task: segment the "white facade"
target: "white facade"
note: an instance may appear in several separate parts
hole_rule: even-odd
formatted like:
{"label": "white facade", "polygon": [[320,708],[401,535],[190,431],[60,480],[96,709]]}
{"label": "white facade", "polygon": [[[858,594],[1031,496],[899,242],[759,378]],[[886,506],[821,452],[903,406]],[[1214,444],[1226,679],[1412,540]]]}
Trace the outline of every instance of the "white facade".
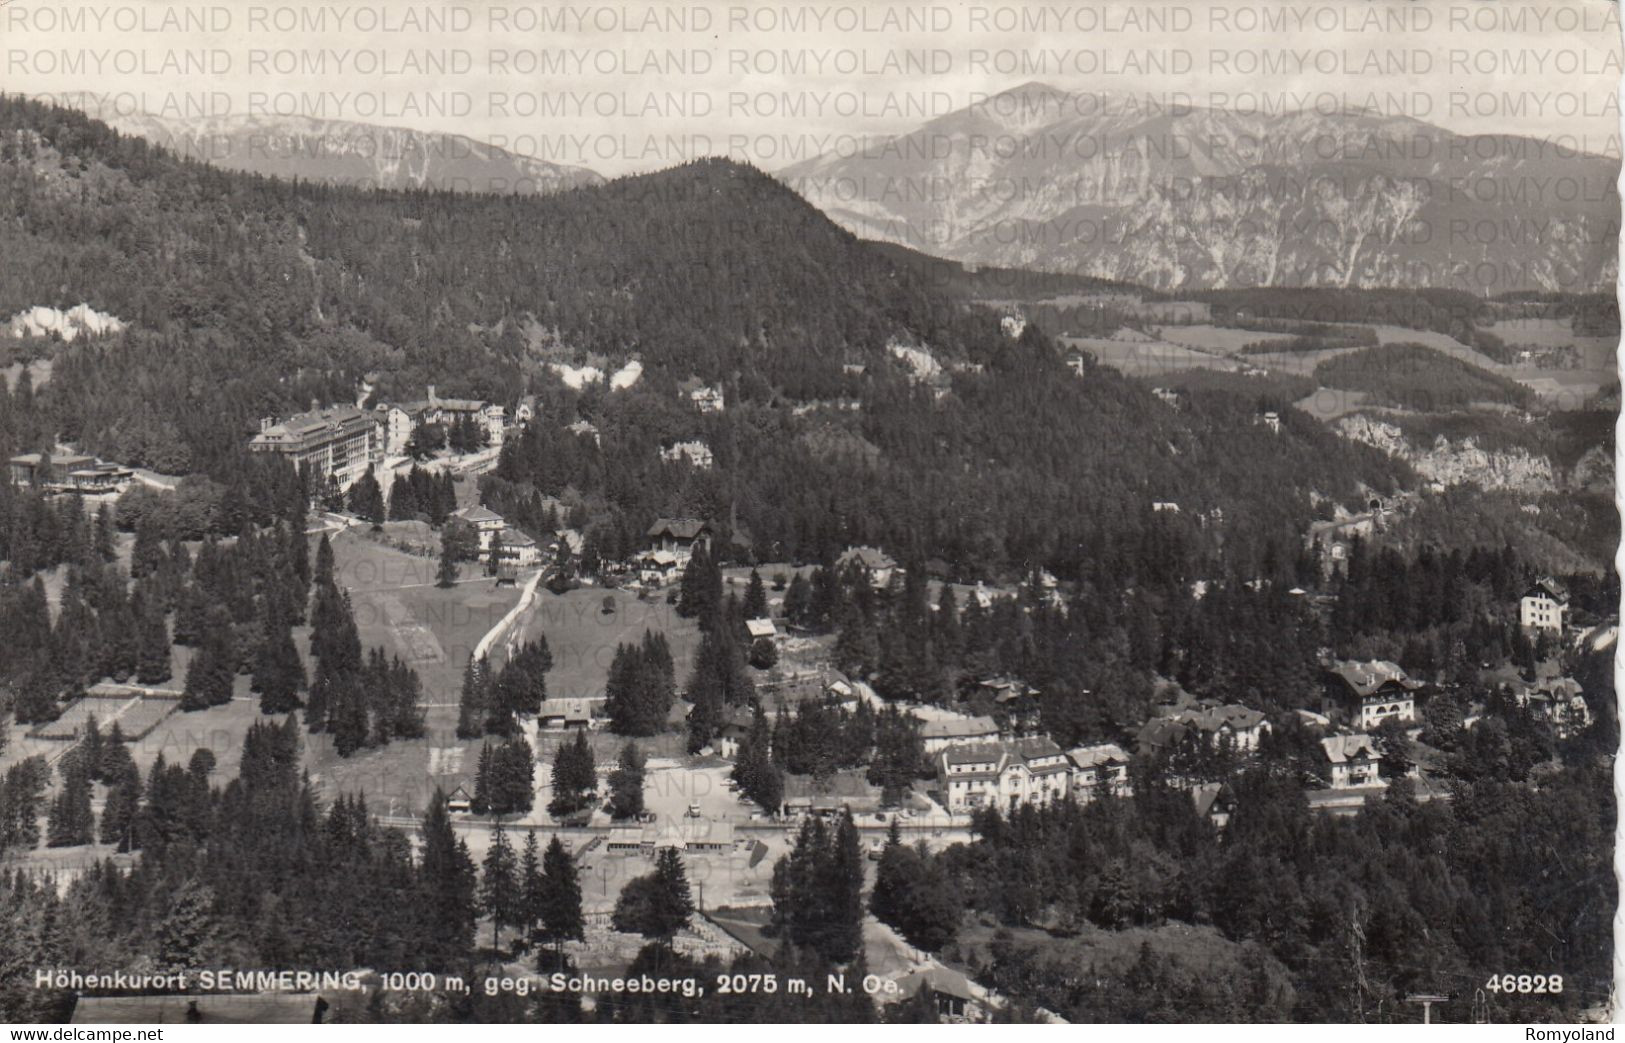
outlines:
{"label": "white facade", "polygon": [[1520,601],[1520,623],[1522,627],[1559,632],[1563,629],[1566,620],[1567,604],[1552,597],[1550,593],[1540,588],[1536,588],[1523,596]]}
{"label": "white facade", "polygon": [[949,748],[938,756],[938,787],[943,804],[950,811],[963,812],[990,806],[1006,813],[1027,804],[1041,806],[1063,798],[1071,786],[1071,769],[1065,754],[1048,739],[1028,739],[1015,742]]}

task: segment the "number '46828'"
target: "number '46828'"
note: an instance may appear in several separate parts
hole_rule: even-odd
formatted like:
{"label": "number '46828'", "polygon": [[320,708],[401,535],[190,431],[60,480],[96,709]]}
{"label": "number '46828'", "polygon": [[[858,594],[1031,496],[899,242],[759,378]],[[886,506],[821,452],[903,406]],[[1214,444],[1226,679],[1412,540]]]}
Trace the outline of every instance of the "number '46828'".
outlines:
{"label": "number '46828'", "polygon": [[1563,990],[1563,978],[1559,975],[1524,975],[1503,974],[1491,977],[1484,987],[1487,991],[1499,993],[1546,994],[1560,994]]}

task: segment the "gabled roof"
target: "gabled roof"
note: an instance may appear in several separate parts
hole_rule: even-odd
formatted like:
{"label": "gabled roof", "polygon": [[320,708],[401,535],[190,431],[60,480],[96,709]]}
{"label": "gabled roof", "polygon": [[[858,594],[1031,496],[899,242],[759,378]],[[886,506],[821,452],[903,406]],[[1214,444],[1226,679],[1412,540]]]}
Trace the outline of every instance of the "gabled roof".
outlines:
{"label": "gabled roof", "polygon": [[925,739],[946,738],[957,738],[998,734],[999,728],[991,717],[952,718],[926,721],[920,728],[921,737]]}
{"label": "gabled roof", "polygon": [[1191,791],[1197,814],[1206,817],[1213,811],[1216,805],[1221,812],[1232,811],[1236,803],[1233,793],[1225,783],[1205,783],[1195,786]]}
{"label": "gabled roof", "polygon": [[1401,667],[1391,661],[1383,660],[1364,661],[1338,661],[1330,668],[1329,673],[1338,677],[1356,694],[1362,697],[1373,695],[1385,687],[1396,685],[1408,691],[1414,691],[1423,687],[1423,683],[1411,679]]}
{"label": "gabled roof", "polygon": [[481,505],[472,505],[453,512],[451,516],[467,522],[476,524],[503,521],[502,517],[495,512]]}
{"label": "gabled roof", "polygon": [[747,619],[745,625],[748,635],[753,638],[772,637],[776,635],[777,631],[771,619],[763,618]]}
{"label": "gabled roof", "polygon": [[[1032,771],[1043,773],[1066,769],[1063,750],[1047,737],[1030,737],[1006,742],[988,743],[948,747],[939,754],[945,767],[952,765],[992,765],[990,771],[1001,772],[1008,766],[1018,763]],[[1032,766],[1031,761],[1060,756],[1064,762],[1054,765]]]}
{"label": "gabled roof", "polygon": [[1561,604],[1567,604],[1570,598],[1567,588],[1551,577],[1540,577],[1524,592],[1523,597],[1537,596],[1542,594]]}
{"label": "gabled roof", "polygon": [[1328,760],[1334,764],[1346,763],[1351,760],[1358,759],[1380,760],[1381,757],[1369,735],[1361,733],[1330,736],[1323,739],[1321,743]]}
{"label": "gabled roof", "polygon": [[878,570],[896,568],[896,562],[879,549],[867,546],[850,547],[841,554],[837,561],[838,566],[843,567],[855,562],[865,569]]}
{"label": "gabled roof", "polygon": [[538,712],[538,718],[561,717],[570,720],[591,720],[591,708],[588,699],[553,698],[544,700]]}
{"label": "gabled roof", "polygon": [[1137,742],[1141,748],[1166,748],[1180,741],[1189,731],[1189,727],[1179,721],[1169,718],[1154,718],[1146,723],[1137,734]]}
{"label": "gabled roof", "polygon": [[1126,764],[1130,759],[1127,753],[1115,744],[1103,744],[1094,746],[1080,746],[1066,752],[1075,766],[1086,770],[1103,765]]}
{"label": "gabled roof", "polygon": [[1238,704],[1220,706],[1188,710],[1177,713],[1173,719],[1206,732],[1216,732],[1226,725],[1236,732],[1256,727],[1263,722],[1265,714]]}
{"label": "gabled roof", "polygon": [[667,535],[677,539],[694,539],[710,530],[709,524],[702,520],[691,518],[659,518],[648,531],[647,536],[652,537]]}
{"label": "gabled roof", "polygon": [[962,974],[945,967],[935,966],[916,970],[896,980],[900,995],[911,997],[923,989],[933,993],[949,996],[967,1002],[975,1002],[977,998],[972,991],[969,980]]}

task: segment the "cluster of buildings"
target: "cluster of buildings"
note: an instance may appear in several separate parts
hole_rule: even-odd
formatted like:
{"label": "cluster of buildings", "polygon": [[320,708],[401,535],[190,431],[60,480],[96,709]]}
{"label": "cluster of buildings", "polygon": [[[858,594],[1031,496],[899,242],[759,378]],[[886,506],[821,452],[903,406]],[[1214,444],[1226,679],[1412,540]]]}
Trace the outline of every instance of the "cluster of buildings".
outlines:
{"label": "cluster of buildings", "polygon": [[349,403],[322,408],[314,404],[310,410],[284,418],[264,417],[249,446],[252,451],[277,453],[312,471],[321,482],[333,477],[342,491],[387,457],[403,455],[415,432],[423,425],[449,426],[472,421],[483,433],[488,446],[500,447],[510,427],[527,425],[536,415],[536,396],[523,396],[511,417],[503,405],[481,399],[441,398],[431,383],[423,400],[400,403],[381,403],[368,410]]}
{"label": "cluster of buildings", "polygon": [[697,548],[703,548],[707,554],[711,553],[715,534],[709,523],[699,519],[682,517],[676,518],[663,517],[656,520],[646,534],[650,546],[634,562],[640,584],[651,587],[664,586],[675,581],[687,566]]}

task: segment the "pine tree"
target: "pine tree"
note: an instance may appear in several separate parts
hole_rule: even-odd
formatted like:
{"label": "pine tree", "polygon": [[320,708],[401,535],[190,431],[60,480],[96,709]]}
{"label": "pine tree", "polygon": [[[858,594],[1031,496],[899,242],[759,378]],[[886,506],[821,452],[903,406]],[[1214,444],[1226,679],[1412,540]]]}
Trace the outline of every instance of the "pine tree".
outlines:
{"label": "pine tree", "polygon": [[140,615],[139,653],[136,670],[136,680],[145,685],[155,685],[169,680],[172,675],[170,637],[161,605],[144,605]]}
{"label": "pine tree", "polygon": [[541,866],[540,850],[534,830],[528,830],[520,859],[520,896],[519,900],[520,916],[519,925],[522,939],[529,940],[540,918],[544,900],[545,883]]}
{"label": "pine tree", "polygon": [[232,630],[229,617],[222,608],[217,606],[210,611],[201,645],[188,666],[180,707],[188,711],[198,710],[231,702],[235,677],[235,652],[232,646]]}
{"label": "pine tree", "polygon": [[100,839],[102,843],[115,845],[119,853],[128,852],[136,847],[135,826],[142,793],[142,782],[140,773],[123,744],[115,748],[125,750],[123,763],[114,766],[107,777],[111,786],[106,799],[100,826]]}
{"label": "pine tree", "polygon": [[560,744],[555,754],[551,777],[553,794],[548,811],[556,818],[565,818],[587,807],[595,795],[597,787],[595,761],[584,731],[578,729],[572,741]]}
{"label": "pine tree", "polygon": [[654,878],[656,883],[654,913],[650,926],[654,928],[653,935],[666,941],[668,945],[675,934],[688,924],[694,908],[685,867],[681,856],[675,847],[662,847],[657,857]]}
{"label": "pine tree", "polygon": [[628,741],[621,750],[618,765],[609,778],[611,796],[610,807],[612,816],[616,819],[634,818],[642,814],[644,807],[645,758],[635,742]]}
{"label": "pine tree", "polygon": [[758,570],[752,568],[750,574],[743,606],[744,616],[749,619],[765,618],[768,614],[768,607],[766,589]]}
{"label": "pine tree", "polygon": [[483,866],[480,896],[482,909],[492,921],[493,935],[493,948],[500,948],[500,930],[505,925],[517,925],[520,921],[520,904],[521,894],[517,863],[512,847],[499,821],[492,828],[489,848]]}
{"label": "pine tree", "polygon": [[554,945],[557,953],[567,940],[584,940],[585,923],[582,908],[582,894],[575,860],[565,848],[560,837],[554,834],[543,856],[542,885],[538,907],[538,917],[542,925],[542,937]]}
{"label": "pine tree", "polygon": [[488,682],[485,659],[477,660],[471,655],[465,667],[462,686],[456,730],[457,738],[468,739],[478,737],[484,733],[488,708]]}
{"label": "pine tree", "polygon": [[271,598],[265,621],[263,641],[256,659],[252,688],[260,693],[260,712],[269,715],[283,715],[299,707],[298,691],[305,685],[304,669],[293,640],[292,631],[278,604]]}
{"label": "pine tree", "polygon": [[50,809],[47,827],[47,847],[75,846],[94,842],[94,819],[91,803],[93,789],[85,757],[78,751],[73,751],[58,764],[62,779],[62,786]]}
{"label": "pine tree", "polygon": [[472,947],[476,907],[475,868],[465,843],[456,837],[446,810],[445,794],[437,790],[424,817],[419,868],[418,900],[425,914],[424,935],[426,949],[423,955],[425,969],[443,971],[462,965]]}
{"label": "pine tree", "polygon": [[436,585],[441,588],[451,588],[456,584],[458,577],[455,542],[447,535],[443,534],[441,544],[441,550],[436,577]]}

